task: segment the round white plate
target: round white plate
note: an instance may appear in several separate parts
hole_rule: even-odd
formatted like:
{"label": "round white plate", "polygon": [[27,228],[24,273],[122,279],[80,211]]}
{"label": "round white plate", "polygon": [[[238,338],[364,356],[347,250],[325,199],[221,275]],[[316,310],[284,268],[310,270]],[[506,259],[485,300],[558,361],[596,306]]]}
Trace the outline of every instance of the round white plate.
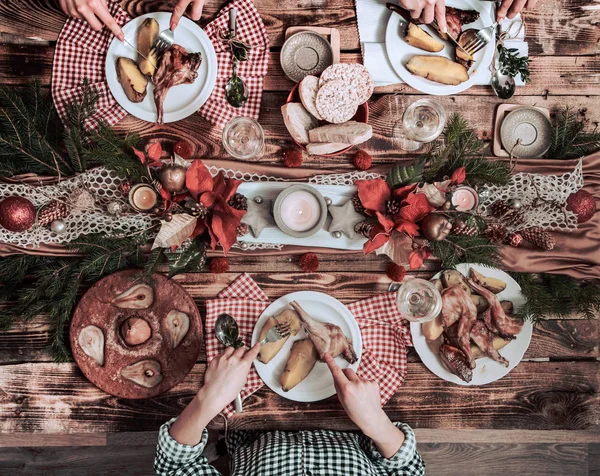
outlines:
{"label": "round white plate", "polygon": [[[206,101],[212,92],[216,82],[217,66],[216,54],[213,45],[204,31],[196,24],[183,16],[175,32],[175,43],[181,45],[189,52],[199,52],[202,56],[202,61],[198,70],[198,78],[191,84],[184,84],[175,86],[168,91],[164,101],[164,123],[174,122],[185,118],[196,112]],[[130,114],[140,119],[150,122],[156,122],[157,115],[153,92],[154,87],[150,80],[148,87],[147,94],[141,103],[134,103],[129,100],[117,79],[116,62],[119,57],[126,57],[137,60],[137,53],[131,46],[114,38],[109,47],[106,60],[106,75],[109,88],[116,101]],[[123,30],[126,39],[137,48],[137,31],[141,24],[146,18],[151,17],[157,21],[161,30],[169,28],[171,14],[167,12],[156,12],[143,15],[136,18],[124,25]]]}
{"label": "round white plate", "polygon": [[[523,357],[531,340],[533,327],[531,322],[526,321],[522,330],[515,339],[498,352],[510,362],[508,367],[494,361],[488,357],[477,359],[471,382],[467,383],[447,370],[443,365],[439,356],[432,351],[421,331],[421,323],[411,323],[411,331],[414,347],[426,367],[437,376],[447,381],[465,386],[484,385],[495,381],[503,377],[516,367]],[[474,264],[459,264],[456,269],[468,277],[469,269],[473,268],[485,276],[501,279],[507,283],[506,289],[497,295],[500,300],[512,300],[516,311],[526,302],[521,293],[521,289],[514,279],[505,272],[501,270]],[[439,278],[441,272],[433,277]]]}
{"label": "round white plate", "polygon": [[[396,72],[408,85],[421,92],[434,95],[446,95],[455,94],[466,90],[478,82],[480,76],[489,75],[489,67],[493,58],[495,41],[491,42],[474,55],[474,62],[469,72],[470,79],[456,86],[442,84],[414,75],[406,69],[405,65],[413,55],[425,55],[444,56],[454,60],[454,46],[449,42],[439,39],[434,29],[426,25],[421,25],[422,28],[444,44],[444,49],[437,53],[429,52],[412,46],[405,42],[404,38],[407,22],[399,14],[392,12],[386,30],[386,49],[389,61]],[[463,25],[463,30],[471,28],[480,29],[492,25],[494,21],[493,16],[493,9],[486,9],[483,2],[476,0],[452,0],[446,3],[449,6],[466,10],[475,10],[480,12],[480,17],[477,21],[467,25]]]}
{"label": "round white plate", "polygon": [[[341,368],[351,368],[356,370],[359,365],[362,353],[362,340],[359,327],[354,317],[345,305],[327,294],[310,291],[302,291],[289,294],[280,298],[274,302],[265,310],[256,323],[252,337],[252,345],[257,342],[262,328],[267,319],[278,314],[286,308],[290,308],[289,303],[296,300],[308,314],[317,320],[334,324],[340,327],[345,335],[351,339],[358,359],[355,363],[351,365],[341,357],[337,357],[336,361]],[[261,378],[272,391],[287,399],[300,402],[311,402],[328,398],[336,393],[332,376],[326,364],[318,361],[313,369],[305,379],[287,393],[281,389],[280,377],[283,372],[290,353],[293,342],[308,337],[303,327],[298,334],[289,338],[287,342],[274,358],[266,365],[255,359],[255,366]]]}

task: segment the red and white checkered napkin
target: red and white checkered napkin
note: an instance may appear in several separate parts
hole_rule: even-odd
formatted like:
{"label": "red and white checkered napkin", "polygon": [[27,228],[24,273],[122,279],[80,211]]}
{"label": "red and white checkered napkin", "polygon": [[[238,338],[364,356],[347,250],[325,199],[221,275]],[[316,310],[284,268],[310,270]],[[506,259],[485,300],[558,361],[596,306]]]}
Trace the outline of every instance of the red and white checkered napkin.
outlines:
{"label": "red and white checkered napkin", "polygon": [[[258,119],[263,89],[263,80],[267,73],[269,54],[269,44],[266,29],[259,14],[251,0],[235,0],[221,10],[218,16],[204,29],[214,46],[217,58],[217,76],[215,88],[207,101],[199,110],[200,115],[215,125],[221,127],[234,116],[244,116]],[[66,119],[67,105],[82,98],[82,79],[87,77],[91,85],[100,93],[96,112],[86,125],[90,128],[94,128],[100,119],[112,126],[128,114],[115,100],[109,90],[105,72],[106,53],[114,35],[106,27],[97,33],[84,21],[69,17],[58,38],[53,65],[52,94],[56,108],[62,120]],[[240,63],[238,73],[248,85],[249,101],[241,108],[232,108],[225,100],[224,87],[232,72],[230,48],[220,41],[218,35],[218,27],[227,31],[228,19],[228,12],[231,7],[237,7],[237,35],[239,39],[253,46],[248,61]],[[116,2],[108,0],[109,11],[121,27],[132,19]]]}
{"label": "red and white checkered napkin", "polygon": [[[364,378],[378,382],[380,386],[382,405],[386,403],[402,384],[407,373],[407,346],[412,346],[408,322],[400,316],[395,301],[395,293],[384,293],[364,300],[351,303],[348,307],[356,319],[361,331],[363,347],[362,357],[357,373]],[[207,358],[209,362],[225,349],[217,340],[214,331],[214,324],[220,314],[227,313],[233,316],[238,323],[241,337],[246,345],[250,345],[255,324],[262,313],[271,302],[253,279],[247,274],[243,274],[233,283],[218,295],[218,299],[207,301],[206,331],[206,346]],[[253,366],[241,394],[242,400],[254,393],[264,384]],[[228,418],[235,412],[232,404],[223,411]]]}

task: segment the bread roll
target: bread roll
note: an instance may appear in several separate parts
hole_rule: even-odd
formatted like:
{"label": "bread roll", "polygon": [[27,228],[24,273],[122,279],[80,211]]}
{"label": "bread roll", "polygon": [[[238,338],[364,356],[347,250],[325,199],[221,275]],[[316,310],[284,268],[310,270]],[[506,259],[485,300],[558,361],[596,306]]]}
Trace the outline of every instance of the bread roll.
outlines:
{"label": "bread roll", "polygon": [[318,126],[318,120],[307,111],[301,103],[289,103],[284,105],[281,109],[285,125],[293,139],[299,143],[305,145],[309,143],[309,130],[310,130]]}
{"label": "bread roll", "polygon": [[331,154],[337,152],[346,148],[350,146],[350,144],[344,143],[310,143],[306,146],[308,154],[314,155]]}
{"label": "bread roll", "polygon": [[310,142],[346,143],[347,144],[356,145],[364,142],[372,137],[372,127],[367,124],[354,121],[349,121],[342,124],[333,124],[315,128],[310,130],[309,135]]}
{"label": "bread roll", "polygon": [[317,77],[309,75],[302,80],[299,85],[299,93],[302,104],[309,113],[319,120],[323,120],[316,108],[316,99],[319,88],[319,81]]}

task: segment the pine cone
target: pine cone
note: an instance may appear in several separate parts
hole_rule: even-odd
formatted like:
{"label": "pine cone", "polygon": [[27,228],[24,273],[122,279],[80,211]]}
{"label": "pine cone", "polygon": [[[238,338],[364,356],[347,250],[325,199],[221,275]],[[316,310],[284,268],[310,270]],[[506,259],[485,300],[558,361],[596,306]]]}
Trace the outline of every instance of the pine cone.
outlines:
{"label": "pine cone", "polygon": [[359,197],[359,196],[357,192],[352,198],[351,200],[353,204],[354,208],[357,213],[365,215],[366,214],[366,210],[364,206],[362,204]]}
{"label": "pine cone", "polygon": [[229,200],[228,204],[233,208],[239,210],[246,210],[248,209],[247,200],[245,196],[239,193],[237,193],[233,195],[233,197]]}
{"label": "pine cone", "polygon": [[487,226],[483,233],[491,242],[498,243],[502,243],[507,238],[508,232],[505,226],[501,224],[491,224]]}
{"label": "pine cone", "polygon": [[236,227],[236,235],[240,237],[244,236],[248,234],[250,230],[249,231],[249,226],[246,224],[242,223]]}
{"label": "pine cone", "polygon": [[462,220],[456,220],[453,226],[452,230],[452,234],[457,235],[470,236],[474,236],[479,233],[479,229],[474,226],[470,226]]}
{"label": "pine cone", "polygon": [[201,203],[197,202],[191,198],[187,198],[182,204],[182,208],[189,214],[196,217],[203,218],[208,214],[208,209]]}
{"label": "pine cone", "polygon": [[521,234],[517,233],[513,233],[507,236],[506,243],[514,247],[519,247],[521,244],[523,240],[523,236]]}
{"label": "pine cone", "polygon": [[395,200],[391,199],[393,200],[388,200],[386,203],[386,210],[388,214],[393,216],[399,213],[401,207],[399,201]]}
{"label": "pine cone", "polygon": [[522,237],[526,240],[538,247],[544,250],[548,251],[554,248],[556,243],[553,237],[546,231],[540,227],[533,227],[525,229],[521,233]]}
{"label": "pine cone", "polygon": [[503,217],[505,214],[514,209],[506,201],[502,200],[498,200],[492,203],[488,209],[489,215],[496,217]]}
{"label": "pine cone", "polygon": [[48,226],[55,220],[64,218],[68,216],[70,212],[70,207],[67,203],[57,200],[53,200],[47,204],[42,207],[38,213],[37,221],[40,226]]}
{"label": "pine cone", "polygon": [[364,221],[355,225],[355,232],[369,238],[370,233],[374,227],[376,223],[371,221]]}

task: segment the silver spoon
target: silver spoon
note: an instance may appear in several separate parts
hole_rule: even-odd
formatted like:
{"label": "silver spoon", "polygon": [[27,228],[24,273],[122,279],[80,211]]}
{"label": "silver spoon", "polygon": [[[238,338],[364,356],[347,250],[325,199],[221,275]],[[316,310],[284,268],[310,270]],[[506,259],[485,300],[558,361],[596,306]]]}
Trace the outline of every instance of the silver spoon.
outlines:
{"label": "silver spoon", "polygon": [[[232,316],[226,313],[219,315],[215,323],[215,334],[219,342],[228,347],[237,347],[239,342],[239,331],[238,324]],[[240,394],[238,394],[234,402],[235,410],[238,413],[243,413],[243,408]]]}
{"label": "silver spoon", "polygon": [[[236,108],[242,107],[248,101],[248,91],[244,80],[237,75],[238,61],[236,57],[232,54],[232,64],[233,74],[225,86],[226,98],[230,105]],[[229,11],[229,28],[231,37],[235,38],[236,34],[237,16],[237,12],[236,8],[231,8]]]}
{"label": "silver spoon", "polygon": [[514,78],[511,76],[502,72],[501,69],[497,69],[494,74],[492,78],[491,84],[492,88],[497,96],[502,99],[508,99],[512,97],[514,93],[516,88],[516,84]]}

